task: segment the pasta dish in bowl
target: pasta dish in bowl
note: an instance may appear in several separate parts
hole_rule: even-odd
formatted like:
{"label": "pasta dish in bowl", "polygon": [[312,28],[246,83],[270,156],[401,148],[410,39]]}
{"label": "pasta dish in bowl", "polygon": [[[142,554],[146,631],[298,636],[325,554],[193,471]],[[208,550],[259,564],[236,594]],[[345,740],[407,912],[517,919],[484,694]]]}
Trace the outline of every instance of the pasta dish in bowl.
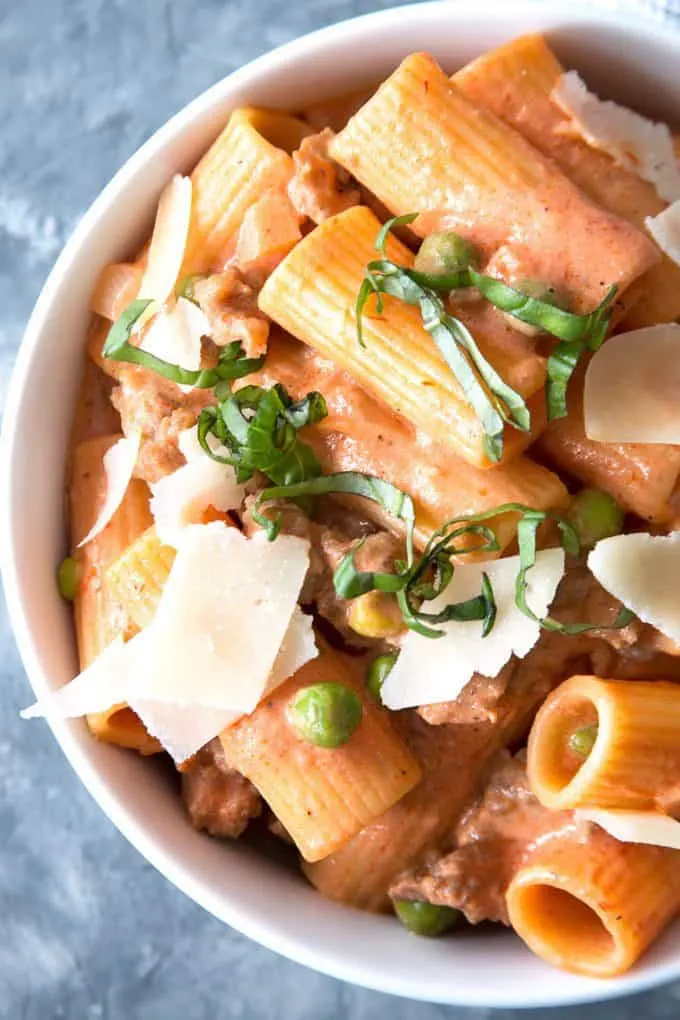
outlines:
{"label": "pasta dish in bowl", "polygon": [[[423,985],[388,988],[418,994],[453,1001],[537,1004],[504,974],[517,958],[533,974],[519,943],[497,957],[501,997],[445,990],[445,972],[497,953],[494,927],[511,927],[539,959],[569,972],[560,1002],[609,994],[680,912],[680,627],[674,583],[680,563],[678,378],[680,373],[680,174],[671,127],[592,92],[584,69],[561,63],[551,37],[521,23],[490,48],[475,44],[466,63],[399,46],[381,81],[314,102],[277,103],[242,89],[204,133],[211,142],[172,175],[157,168],[155,218],[147,234],[94,267],[83,359],[78,393],[73,397],[66,469],[68,547],[56,583],[75,625],[80,671],[74,679],[42,690],[24,716],[44,716],[122,768],[115,796],[132,781],[162,786],[169,836],[141,847],[197,899],[222,916],[214,900],[168,862],[181,841],[193,873],[203,852],[214,886],[257,861],[272,887],[313,915],[318,902],[371,943],[424,964]],[[313,965],[347,976],[331,959],[341,942]],[[282,852],[305,879],[267,862]],[[241,854],[191,831],[244,843]],[[160,761],[172,762],[177,781],[169,783]],[[485,946],[469,932],[483,922]]]}

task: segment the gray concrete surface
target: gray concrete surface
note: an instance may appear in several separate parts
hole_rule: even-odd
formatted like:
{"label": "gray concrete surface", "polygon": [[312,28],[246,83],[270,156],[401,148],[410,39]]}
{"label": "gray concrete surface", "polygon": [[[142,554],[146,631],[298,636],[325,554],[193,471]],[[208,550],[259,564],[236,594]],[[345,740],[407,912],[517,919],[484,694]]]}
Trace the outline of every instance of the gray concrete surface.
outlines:
{"label": "gray concrete surface", "polygon": [[[44,725],[20,723],[16,712],[30,700],[29,689],[0,603],[0,1019],[5,1020],[209,1020],[216,1018],[308,1020],[379,1020],[480,1020],[490,1013],[409,1003],[341,984],[284,961],[216,922],[164,881],[119,835],[79,784]],[[207,85],[265,50],[306,31],[367,10],[387,7],[395,0],[300,0],[291,6],[267,0],[0,0],[0,413],[10,369],[26,318],[54,259],[77,220],[111,175],[155,128]],[[592,1020],[670,1020],[680,1015],[680,984],[627,1002],[550,1013],[555,1017]],[[519,1014],[502,1012],[497,1020],[510,1020]]]}

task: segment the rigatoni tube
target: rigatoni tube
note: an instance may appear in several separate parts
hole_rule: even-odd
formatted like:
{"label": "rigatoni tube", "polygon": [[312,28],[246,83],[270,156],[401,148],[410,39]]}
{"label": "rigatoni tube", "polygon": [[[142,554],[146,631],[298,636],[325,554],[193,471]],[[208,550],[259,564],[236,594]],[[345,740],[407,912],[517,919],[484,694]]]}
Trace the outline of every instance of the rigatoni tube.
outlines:
{"label": "rigatoni tube", "polygon": [[665,444],[637,443],[602,443],[588,438],[585,433],[583,418],[582,376],[577,372],[569,389],[568,398],[569,416],[550,423],[540,437],[537,446],[543,460],[568,475],[573,475],[585,484],[608,492],[623,508],[636,514],[646,520],[661,524],[669,522],[672,515],[669,499],[676,485],[680,468],[680,446]]}
{"label": "rigatoni tube", "polygon": [[370,911],[389,910],[388,890],[399,874],[423,858],[426,853],[439,847],[451,834],[461,813],[475,795],[491,756],[498,746],[490,727],[485,724],[468,726],[429,726],[414,713],[398,713],[394,721],[423,770],[423,779],[391,808],[325,859],[304,866],[305,873],[312,884],[327,898]]}
{"label": "rigatoni tube", "polygon": [[[544,702],[532,726],[528,746],[528,774],[531,788],[542,804],[554,810],[583,807],[617,808],[635,810],[651,810],[660,795],[675,783],[680,773],[680,685],[663,681],[612,681],[590,676],[574,676],[560,685]],[[594,735],[594,741],[581,739],[587,735]]]}
{"label": "rigatoni tube", "polygon": [[[658,250],[644,234],[589,200],[556,166],[515,131],[452,84],[433,58],[423,53],[409,55],[336,137],[330,153],[395,214],[421,212],[411,228],[422,237],[439,230],[454,230],[479,246],[487,259],[502,249],[505,263],[521,270],[517,275],[536,277],[570,298],[574,311],[589,312],[601,302],[609,286],[617,283],[620,293],[659,259]],[[554,259],[555,237],[560,237],[560,258]]]}
{"label": "rigatoni tube", "polygon": [[221,269],[235,247],[237,233],[247,209],[271,189],[285,189],[293,173],[293,162],[290,153],[298,147],[303,137],[313,131],[304,122],[286,113],[256,108],[240,108],[232,113],[226,126],[192,173],[193,197],[190,228],[183,268],[184,274]]}
{"label": "rigatoni tube", "polygon": [[[85,669],[117,635],[132,636],[138,629],[106,581],[106,567],[151,525],[152,520],[148,505],[149,495],[146,485],[137,479],[132,480],[118,509],[109,523],[95,538],[79,549],[75,548],[96,518],[106,494],[106,478],[103,462],[104,453],[121,437],[117,435],[106,435],[81,442],[73,449],[69,488],[71,542],[81,579],[74,605],[74,612],[78,649],[81,669]],[[159,743],[149,736],[137,716],[123,703],[103,712],[91,714],[87,717],[88,725],[95,736],[104,741],[135,749],[145,754],[161,750]]]}
{"label": "rigatoni tube", "polygon": [[601,831],[588,841],[587,849],[580,848],[577,840],[557,836],[548,839],[530,855],[528,861],[515,875],[505,896],[511,925],[534,953],[552,965],[577,973],[600,978],[614,977],[629,969],[678,912],[680,905],[680,852],[655,847],[620,843]]}
{"label": "rigatoni tube", "polygon": [[[381,224],[369,209],[357,206],[322,223],[293,249],[272,274],[259,295],[260,309],[281,326],[352,374],[362,386],[396,412],[410,420],[429,437],[476,466],[490,467],[482,425],[431,336],[425,331],[419,309],[390,296],[385,296],[382,314],[377,312],[374,301],[368,302],[363,319],[364,347],[357,340],[356,298],[368,263],[377,257],[374,246]],[[519,364],[519,371],[508,358],[504,367],[506,383],[517,388],[526,399],[539,394],[546,374],[543,359],[534,353],[529,359],[535,369],[528,372],[526,359]],[[505,429],[505,459],[512,459],[531,439],[531,434]],[[414,264],[411,252],[394,237],[388,237],[387,257],[408,268]],[[495,359],[492,345],[484,345],[484,326],[474,336],[491,362]],[[538,409],[535,420],[540,421]]]}
{"label": "rigatoni tube", "polygon": [[[666,206],[653,185],[619,164],[605,151],[593,147],[579,131],[578,121],[572,120],[550,97],[564,70],[544,38],[536,33],[517,38],[477,58],[454,75],[451,81],[471,99],[495,114],[518,131],[540,151],[555,161],[565,175],[601,206],[644,231],[644,218],[657,216]],[[676,320],[680,315],[680,267],[662,253],[661,261],[636,282],[623,299],[626,306],[625,327],[631,329]]]}
{"label": "rigatoni tube", "polygon": [[143,265],[132,263],[113,263],[104,267],[100,275],[91,299],[90,306],[93,312],[111,321],[117,320],[128,305],[137,297],[144,272]]}
{"label": "rigatoni tube", "polygon": [[[220,739],[228,762],[254,784],[296,844],[306,861],[316,861],[327,856],[404,796],[421,779],[420,767],[393,729],[385,711],[376,705],[341,654],[325,646],[319,655],[262,702],[253,713],[222,733]],[[292,699],[304,688],[329,682],[339,683],[356,692],[362,703],[361,723],[345,742],[335,747],[324,747],[308,741],[288,719],[288,709]]]}
{"label": "rigatoni tube", "polygon": [[152,620],[176,555],[175,550],[161,543],[156,533],[155,527],[151,527],[136,539],[106,570],[106,584],[130,620],[140,629],[146,627]]}
{"label": "rigatoni tube", "polygon": [[[338,370],[313,350],[288,337],[276,333],[270,341],[266,363],[258,374],[244,381],[269,386],[281,381],[296,399],[301,399],[308,390],[315,389],[324,393],[330,415],[313,429],[307,430],[305,441],[311,445],[325,472],[358,471],[388,479],[413,499],[416,511],[415,543],[422,548],[436,530],[452,517],[483,512],[506,503],[517,502],[540,509],[558,508],[567,505],[568,493],[558,476],[523,456],[489,471],[476,468],[439,445],[430,442],[403,417],[394,413],[374,398],[349,375]],[[517,520],[514,514],[505,514],[489,522],[496,535],[501,551],[515,538]],[[362,500],[361,512],[387,529],[393,529],[399,522],[373,502]]]}

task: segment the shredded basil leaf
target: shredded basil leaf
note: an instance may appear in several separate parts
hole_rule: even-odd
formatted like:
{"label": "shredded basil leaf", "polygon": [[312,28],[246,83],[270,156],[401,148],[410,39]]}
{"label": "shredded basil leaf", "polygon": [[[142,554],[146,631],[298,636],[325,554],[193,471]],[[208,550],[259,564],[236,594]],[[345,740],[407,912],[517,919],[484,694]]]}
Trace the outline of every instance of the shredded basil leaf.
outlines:
{"label": "shredded basil leaf", "polygon": [[557,620],[550,616],[538,617],[527,603],[528,574],[536,562],[536,538],[538,527],[549,517],[556,521],[560,531],[561,543],[566,552],[572,555],[578,554],[580,547],[578,536],[572,525],[565,519],[551,513],[533,510],[527,510],[518,524],[517,532],[520,562],[520,570],[517,576],[515,590],[515,601],[518,608],[528,617],[538,623],[544,629],[568,635],[574,635],[600,629],[620,629],[628,625],[635,615],[623,606],[612,624],[566,623]]}
{"label": "shredded basil leaf", "polygon": [[564,341],[571,342],[586,342],[597,333],[605,333],[609,320],[609,307],[617,291],[616,285],[611,287],[601,304],[593,312],[582,315],[576,315],[550,303],[524,294],[499,280],[470,269],[468,273],[471,285],[478,288],[483,297],[496,307],[521,321],[536,327]]}
{"label": "shredded basil leaf", "polygon": [[352,599],[369,592],[376,591],[395,593],[403,586],[402,574],[367,571],[362,572],[357,569],[355,560],[356,554],[363,546],[366,539],[362,539],[343,559],[335,572],[333,580],[336,594],[342,599]]}
{"label": "shredded basil leaf", "polygon": [[388,236],[393,229],[397,227],[410,225],[418,217],[419,213],[408,213],[402,215],[393,217],[387,221],[381,228],[377,234],[374,246],[377,251],[385,255],[385,250]]}
{"label": "shredded basil leaf", "polygon": [[[384,258],[368,264],[356,301],[357,337],[363,346],[362,316],[369,295],[388,293],[409,303],[420,305],[425,327],[432,334],[480,420],[485,433],[485,448],[490,460],[496,461],[502,458],[502,425],[499,428],[498,415],[508,424],[523,431],[530,429],[529,412],[522,398],[505,383],[481,354],[464,324],[447,312],[441,300],[434,304],[431,296],[475,286],[482,296],[497,308],[526,323],[547,332],[561,341],[547,361],[547,398],[548,420],[566,416],[566,394],[568,383],[584,350],[597,350],[605,338],[611,316],[611,306],[617,291],[616,284],[610,288],[600,305],[592,312],[579,315],[571,313],[547,301],[527,295],[498,279],[480,272],[471,266],[456,272],[443,274],[425,273],[397,266]],[[496,400],[494,406],[480,398],[477,387],[458,359],[450,355],[452,341],[463,346],[477,373]],[[376,237],[375,248],[384,256],[387,237],[392,227],[412,223],[418,214],[413,213],[387,220]],[[430,294],[430,301],[423,308],[422,293]],[[384,282],[390,274],[397,277],[398,283]],[[429,328],[426,319],[437,330],[436,334]],[[447,327],[448,343],[442,326]],[[510,414],[503,415],[504,405]]]}
{"label": "shredded basil leaf", "polygon": [[[517,529],[520,563],[515,589],[515,603],[520,611],[545,629],[567,634],[577,634],[598,629],[619,629],[627,625],[634,615],[623,608],[613,624],[563,623],[549,616],[540,619],[527,604],[528,573],[536,562],[536,537],[539,526],[546,520],[553,520],[558,526],[562,546],[569,555],[576,556],[581,552],[578,534],[570,522],[552,510],[539,510],[520,503],[506,503],[479,513],[452,518],[431,536],[421,556],[416,560],[413,548],[414,506],[410,497],[389,482],[357,472],[345,472],[334,475],[314,477],[296,484],[275,486],[261,491],[256,502],[256,510],[266,501],[343,493],[358,495],[372,500],[405,523],[407,539],[407,560],[395,561],[395,572],[359,571],[355,558],[364,540],[349,551],[338,566],[334,576],[334,588],[340,598],[351,599],[375,590],[395,594],[405,623],[409,628],[426,637],[439,638],[444,632],[433,627],[444,622],[482,620],[482,637],[488,636],[495,624],[497,608],[491,583],[487,573],[482,574],[480,595],[459,603],[453,603],[435,614],[422,610],[420,604],[437,598],[447,589],[454,575],[452,556],[474,552],[494,552],[500,550],[496,534],[485,522],[508,513],[519,514]],[[471,546],[468,538],[472,535],[480,540]]]}
{"label": "shredded basil leaf", "polygon": [[430,627],[427,623],[438,624],[454,621],[482,621],[482,637],[487,636],[495,621],[497,610],[492,587],[487,574],[483,574],[481,594],[460,603],[450,604],[438,613],[429,613],[414,609],[410,599],[408,585],[397,593],[397,600],[406,624],[409,628],[422,636],[435,639],[444,635],[443,631]]}
{"label": "shredded basil leaf", "polygon": [[232,342],[220,350],[217,366],[205,369],[189,370],[164,360],[131,344],[130,337],[136,324],[152,302],[145,299],[137,299],[130,304],[111,328],[102,349],[102,356],[108,359],[136,364],[153,371],[172,382],[197,388],[211,388],[222,382],[228,382],[241,378],[258,370],[264,363],[264,356],[256,358],[247,358],[239,341]]}
{"label": "shredded basil leaf", "polygon": [[[611,286],[600,305],[592,312],[580,315],[569,312],[549,302],[527,295],[497,278],[481,273],[472,266],[453,273],[441,274],[424,273],[409,269],[405,270],[412,279],[421,286],[439,292],[443,292],[475,286],[489,302],[499,309],[562,340],[569,342],[587,342],[589,349],[596,349],[605,337],[610,317],[610,308],[618,289],[616,285]],[[384,255],[387,236],[393,227],[412,223],[417,217],[418,213],[410,213],[387,221],[380,230],[375,243],[376,250]],[[591,346],[593,340],[596,344],[595,348]]]}
{"label": "shredded basil leaf", "polygon": [[562,341],[555,348],[549,356],[547,366],[547,383],[546,388],[547,416],[550,421],[567,416],[567,391],[570,380],[585,349],[585,345],[579,342],[572,342]]}
{"label": "shredded basil leaf", "polygon": [[[502,457],[504,428],[506,423],[521,431],[528,431],[530,427],[530,413],[522,397],[506,383],[482,354],[469,330],[460,320],[448,314],[440,297],[433,291],[423,286],[414,279],[412,272],[385,259],[369,263],[357,300],[356,310],[358,327],[361,322],[365,306],[371,293],[388,294],[420,309],[424,328],[430,333],[480,421],[485,434],[485,447],[490,460],[497,463]],[[364,343],[362,334],[358,332],[360,342]]]}
{"label": "shredded basil leaf", "polygon": [[557,345],[548,358],[546,395],[548,420],[550,421],[567,416],[567,403],[566,398],[568,385],[581,357],[586,350],[595,351],[600,347],[606,336],[610,316],[607,310],[616,293],[617,287],[613,286],[596,312],[592,314],[596,320],[591,333],[587,340],[579,340],[573,341],[563,340]]}
{"label": "shredded basil leaf", "polygon": [[263,502],[280,499],[298,499],[302,497],[343,493],[360,496],[377,503],[386,511],[404,522],[406,531],[406,542],[408,562],[412,563],[414,555],[413,548],[413,531],[415,520],[415,511],[412,498],[392,484],[380,478],[353,471],[349,471],[318,477],[314,477],[295,483],[281,485],[265,489],[259,493],[256,506],[260,506]]}
{"label": "shredded basil leaf", "polygon": [[[455,569],[451,561],[452,556],[473,552],[493,552],[499,549],[495,531],[483,522],[508,513],[520,515],[517,528],[520,562],[515,589],[515,603],[520,611],[545,629],[569,635],[600,629],[621,629],[634,618],[630,610],[622,609],[613,624],[583,623],[564,623],[549,616],[540,619],[527,603],[528,573],[536,562],[536,537],[539,526],[548,519],[554,521],[558,527],[562,546],[569,555],[576,556],[581,552],[577,533],[570,522],[551,510],[538,510],[521,503],[506,503],[480,513],[453,518],[432,535],[419,559],[410,558],[407,562],[395,562],[395,573],[363,572],[356,568],[355,556],[361,543],[345,556],[336,571],[334,581],[336,593],[343,598],[353,598],[372,590],[395,593],[406,625],[423,636],[437,638],[443,633],[432,626],[454,620],[483,620],[482,637],[487,636],[495,624],[497,609],[491,583],[487,573],[482,574],[481,594],[461,603],[452,604],[435,614],[421,609],[420,603],[431,601],[441,595],[451,582]],[[475,535],[480,541],[472,545],[459,540]],[[281,490],[269,490],[272,499],[287,495]],[[298,487],[288,494],[299,495],[302,488]],[[315,491],[324,478],[312,483]]]}
{"label": "shredded basil leaf", "polygon": [[[204,408],[198,418],[198,439],[204,451],[215,460],[234,466],[238,481],[248,481],[257,470],[278,485],[287,487],[321,475],[321,467],[311,447],[298,438],[298,430],[321,421],[327,414],[326,402],[320,392],[310,392],[300,401],[294,402],[283,385],[277,384],[268,389],[254,385],[247,385],[231,393],[217,406]],[[227,454],[213,451],[209,443],[210,435],[228,450]],[[277,537],[268,518],[264,518],[269,537]]]}
{"label": "shredded basil leaf", "polygon": [[253,507],[251,511],[251,515],[254,521],[265,531],[268,541],[274,541],[279,535],[282,523],[282,514],[278,513],[271,517],[258,511],[257,507]]}
{"label": "shredded basil leaf", "polygon": [[486,637],[492,630],[496,620],[497,614],[497,608],[490,580],[486,572],[483,572],[481,581],[482,595],[485,600],[485,606],[486,612],[483,620],[482,637]]}

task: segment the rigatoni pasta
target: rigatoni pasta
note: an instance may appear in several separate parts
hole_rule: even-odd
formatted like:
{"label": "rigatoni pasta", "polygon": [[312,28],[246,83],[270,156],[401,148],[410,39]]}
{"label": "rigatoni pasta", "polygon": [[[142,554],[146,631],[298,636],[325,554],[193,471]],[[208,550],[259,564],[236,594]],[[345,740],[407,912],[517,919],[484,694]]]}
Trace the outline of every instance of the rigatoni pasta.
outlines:
{"label": "rigatoni pasta", "polygon": [[[106,567],[152,522],[148,504],[148,491],[143,482],[135,481],[130,486],[117,512],[103,531],[75,555],[80,578],[74,604],[74,617],[81,669],[86,669],[117,636],[130,637],[136,632],[137,626],[106,581]],[[74,548],[87,533],[96,517],[105,492],[105,479],[102,467],[104,454],[116,440],[118,436],[103,436],[81,442],[73,451],[69,497],[72,543]],[[88,714],[87,721],[92,731],[99,739],[138,750],[142,753],[153,753],[161,749],[157,741],[150,737],[134,713],[123,704],[117,704],[109,711]]]}
{"label": "rigatoni pasta", "polygon": [[245,108],[234,111],[225,128],[192,173],[193,197],[190,229],[183,269],[184,274],[201,272],[226,262],[233,251],[237,232],[247,210],[268,191],[285,189],[294,172],[291,153],[311,129],[298,119],[284,113],[254,108]]}
{"label": "rigatoni pasta", "polygon": [[[680,327],[661,323],[675,314],[680,255],[667,228],[678,210],[662,213],[680,170],[632,144],[639,166],[565,112],[555,97],[572,83],[542,37],[528,35],[455,71],[414,53],[378,88],[298,115],[248,106],[237,109],[189,177],[173,177],[162,191],[150,243],[102,270],[95,291],[69,459],[69,542],[56,580],[73,607],[81,674],[26,713],[85,717],[94,737],[145,754],[164,751],[183,775],[182,795],[194,825],[216,835],[288,841],[308,881],[325,897],[363,910],[394,912],[411,932],[432,935],[482,921],[509,924],[547,961],[594,977],[625,971],[680,910],[680,652],[678,490],[680,443],[671,379],[680,378]],[[616,335],[644,321],[663,333],[628,333],[625,346],[647,343],[645,359],[626,358],[609,388],[584,384],[620,347]],[[646,125],[658,153],[671,151],[669,128]],[[607,443],[593,439],[597,420],[607,420]]]}
{"label": "rigatoni pasta", "polygon": [[625,508],[645,520],[663,525],[671,520],[673,513],[671,498],[680,472],[680,447],[666,444],[632,443],[600,443],[588,438],[584,429],[582,396],[577,385],[570,392],[570,412],[568,416],[551,422],[541,435],[537,449],[542,460],[568,475],[576,477],[586,485],[606,490]]}
{"label": "rigatoni pasta", "polygon": [[[556,162],[569,179],[600,205],[644,231],[646,218],[657,216],[665,207],[665,203],[657,193],[653,185],[619,164],[608,154],[591,146],[550,96],[565,71],[541,34],[533,34],[518,38],[478,58],[455,74],[452,79],[457,88],[515,128],[539,150]],[[660,263],[648,271],[633,287],[627,298],[626,326],[631,329],[676,319],[680,313],[680,267],[663,253]]]}
{"label": "rigatoni pasta", "polygon": [[137,296],[144,272],[143,266],[132,263],[116,263],[105,266],[100,276],[91,300],[91,308],[94,313],[111,321],[116,321],[128,306]]}
{"label": "rigatoni pasta", "polygon": [[[269,384],[281,382],[299,399],[308,388],[323,391],[330,414],[307,439],[327,474],[355,469],[391,481],[413,499],[416,510],[415,541],[422,547],[451,516],[481,513],[503,504],[518,503],[546,510],[564,508],[568,502],[568,492],[558,476],[526,457],[516,456],[510,465],[496,467],[492,472],[474,467],[461,458],[454,457],[447,449],[432,444],[401,415],[394,414],[374,399],[347,374],[329,366],[327,361],[287,337],[275,337],[271,344],[265,367],[255,378]],[[517,520],[509,514],[491,520],[501,550],[514,540]],[[376,504],[363,499],[360,509],[383,527],[399,531],[398,524]],[[418,452],[425,444],[429,455],[422,463]],[[355,506],[357,497],[349,497]],[[468,545],[475,544],[471,535]]]}
{"label": "rigatoni pasta", "polygon": [[175,550],[162,544],[153,525],[126,547],[120,556],[107,567],[105,577],[107,587],[133,625],[141,630],[150,624],[175,558]]}
{"label": "rigatoni pasta", "polygon": [[[259,308],[283,327],[353,374],[355,378],[393,410],[414,422],[429,436],[479,468],[489,464],[479,423],[442,357],[427,336],[417,310],[386,296],[383,310],[370,309],[363,321],[364,347],[357,342],[353,303],[366,265],[374,255],[373,245],[381,224],[367,208],[356,207],[325,222],[299,244],[270,277],[260,295]],[[534,357],[530,373],[521,365],[521,378],[516,382],[508,371],[510,385],[523,386],[526,398],[538,393],[544,379],[544,367],[540,358]],[[409,266],[413,256],[395,239],[388,240],[387,256]],[[506,430],[506,457],[518,452],[531,436]]]}
{"label": "rigatoni pasta", "polygon": [[[578,310],[588,310],[602,300],[601,271],[622,291],[659,259],[650,241],[632,227],[593,204],[517,133],[472,101],[448,79],[432,58],[421,53],[408,57],[338,135],[331,154],[397,214],[419,211],[422,215],[412,226],[422,237],[439,229],[458,230],[490,253],[508,246],[510,263],[516,257],[527,262],[522,275],[538,275],[558,290],[571,294]],[[560,259],[551,258],[553,239],[560,237]],[[517,246],[512,236],[528,238]]]}
{"label": "rigatoni pasta", "polygon": [[579,853],[577,840],[549,838],[516,875],[507,892],[508,913],[513,927],[536,954],[557,967],[596,978],[612,978],[628,970],[676,914],[680,905],[679,852],[660,848],[618,843],[604,835],[596,844],[589,843],[587,854]]}
{"label": "rigatoni pasta", "polygon": [[528,772],[533,791],[545,806],[557,810],[587,806],[639,810],[654,810],[658,799],[677,783],[680,770],[680,749],[677,738],[680,727],[680,686],[662,681],[609,681],[590,676],[573,676],[546,699],[533,725],[528,746]]}
{"label": "rigatoni pasta", "polygon": [[306,665],[244,721],[222,732],[220,739],[228,763],[248,778],[262,794],[287,832],[291,834],[305,861],[315,861],[326,856],[393,805],[418,783],[421,773],[417,762],[393,730],[384,712],[362,694],[363,713],[359,727],[342,747],[331,754],[328,749],[315,747],[303,740],[286,718],[287,708],[297,692],[312,684],[340,681],[352,690],[359,691],[360,687],[340,657],[325,647],[318,658]]}

